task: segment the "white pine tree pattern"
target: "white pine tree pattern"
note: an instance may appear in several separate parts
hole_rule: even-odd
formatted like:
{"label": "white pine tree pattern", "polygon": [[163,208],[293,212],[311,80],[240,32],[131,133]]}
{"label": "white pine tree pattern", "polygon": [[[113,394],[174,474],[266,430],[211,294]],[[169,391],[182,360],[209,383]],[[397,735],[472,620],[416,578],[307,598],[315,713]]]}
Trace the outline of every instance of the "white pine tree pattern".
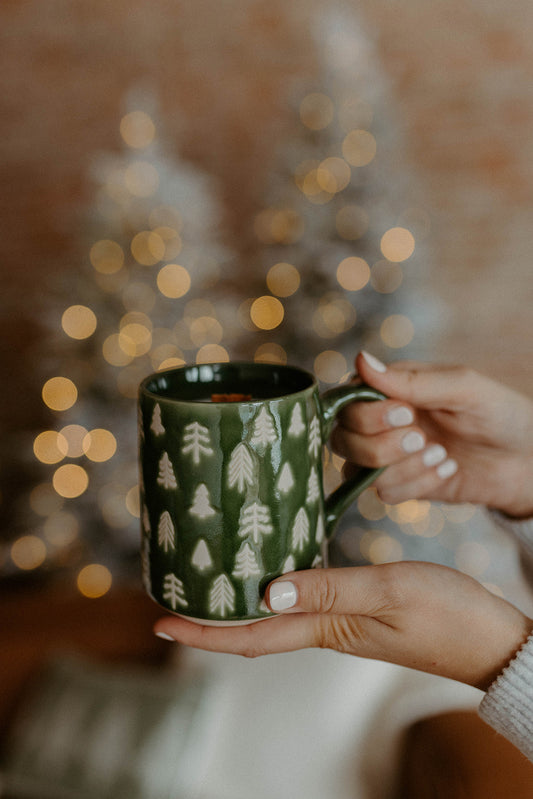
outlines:
{"label": "white pine tree pattern", "polygon": [[234,612],[235,606],[235,590],[232,584],[226,575],[222,573],[213,581],[209,595],[209,612],[224,617],[230,613]]}
{"label": "white pine tree pattern", "polygon": [[188,602],[186,598],[183,583],[175,574],[169,573],[164,577],[163,594],[163,598],[169,602],[173,610],[176,610],[177,606],[188,607]]}
{"label": "white pine tree pattern", "polygon": [[309,453],[315,457],[317,456],[320,451],[321,445],[321,438],[320,423],[318,417],[314,416],[310,423],[309,440]]}
{"label": "white pine tree pattern", "polygon": [[280,473],[277,483],[277,487],[279,491],[283,494],[288,494],[293,487],[295,483],[292,471],[289,463],[287,461],[283,467]]}
{"label": "white pine tree pattern", "polygon": [[175,548],[175,529],[170,515],[168,511],[163,511],[160,517],[158,527],[158,540],[159,546],[163,548],[165,552]]}
{"label": "white pine tree pattern", "polygon": [[252,486],[254,483],[254,462],[251,453],[246,445],[242,442],[235,447],[231,454],[228,469],[228,484],[230,488],[235,487],[242,494],[247,486]]}
{"label": "white pine tree pattern", "polygon": [[159,471],[157,479],[157,483],[166,489],[172,489],[177,488],[177,482],[171,460],[167,452],[165,450],[159,462]]}
{"label": "white pine tree pattern", "polygon": [[189,512],[193,515],[201,519],[208,518],[216,514],[216,511],[211,504],[208,487],[203,482],[196,487],[192,505]]}
{"label": "white pine tree pattern", "polygon": [[295,560],[293,556],[289,555],[285,561],[282,568],[282,572],[283,574],[294,571],[295,569]]}
{"label": "white pine tree pattern", "polygon": [[314,559],[311,565],[311,568],[321,568],[323,564],[323,560],[321,556],[317,554]]}
{"label": "white pine tree pattern", "polygon": [[165,433],[165,429],[162,423],[161,416],[161,410],[159,404],[156,404],[153,411],[151,423],[150,428],[156,436],[161,435]]}
{"label": "white pine tree pattern", "polygon": [[310,474],[308,482],[306,502],[309,504],[316,502],[320,496],[320,491],[318,475],[316,467],[313,467]]}
{"label": "white pine tree pattern", "polygon": [[185,427],[183,439],[184,445],[182,449],[182,454],[192,454],[194,464],[198,466],[202,455],[208,456],[213,455],[213,451],[210,438],[209,429],[195,421]]}
{"label": "white pine tree pattern", "polygon": [[301,404],[297,403],[294,407],[291,416],[290,425],[288,431],[289,435],[295,437],[299,437],[303,433],[305,429],[305,425],[303,421],[302,414]]}
{"label": "white pine tree pattern", "polygon": [[261,543],[263,535],[270,535],[273,531],[269,507],[256,501],[251,504],[241,509],[238,534],[241,538],[251,537],[256,544]]}
{"label": "white pine tree pattern", "polygon": [[251,444],[257,446],[263,446],[274,443],[277,439],[277,434],[273,418],[266,406],[263,406],[256,419],[254,425],[254,430]]}
{"label": "white pine tree pattern", "polygon": [[207,544],[204,539],[200,539],[196,545],[195,549],[194,549],[191,561],[192,565],[200,572],[207,571],[213,567],[213,562]]}
{"label": "white pine tree pattern", "polygon": [[256,576],[261,573],[257,562],[256,554],[248,542],[244,542],[236,556],[234,569],[232,575],[237,578],[246,579],[252,576]]}
{"label": "white pine tree pattern", "polygon": [[315,538],[316,543],[321,543],[324,539],[325,535],[324,520],[321,514],[318,518],[317,522]]}
{"label": "white pine tree pattern", "polygon": [[305,508],[301,508],[298,512],[296,516],[293,528],[293,535],[292,539],[293,545],[293,549],[301,551],[309,540],[309,520]]}

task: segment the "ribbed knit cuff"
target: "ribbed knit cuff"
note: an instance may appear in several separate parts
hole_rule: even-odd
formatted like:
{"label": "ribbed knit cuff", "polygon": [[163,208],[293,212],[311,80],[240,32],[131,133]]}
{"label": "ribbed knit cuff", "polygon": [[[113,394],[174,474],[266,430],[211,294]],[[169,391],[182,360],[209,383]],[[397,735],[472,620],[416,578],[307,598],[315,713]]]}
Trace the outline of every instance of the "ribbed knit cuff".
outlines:
{"label": "ribbed knit cuff", "polygon": [[479,707],[479,714],[482,719],[510,741],[533,762],[533,635],[531,635],[513,659],[489,688]]}

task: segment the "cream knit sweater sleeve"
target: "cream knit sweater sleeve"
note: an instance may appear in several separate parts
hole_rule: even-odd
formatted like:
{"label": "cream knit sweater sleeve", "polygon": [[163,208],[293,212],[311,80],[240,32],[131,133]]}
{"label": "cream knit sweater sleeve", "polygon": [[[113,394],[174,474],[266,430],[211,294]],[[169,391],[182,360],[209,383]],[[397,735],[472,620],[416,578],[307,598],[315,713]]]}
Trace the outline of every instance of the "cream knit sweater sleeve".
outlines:
{"label": "cream knit sweater sleeve", "polygon": [[[517,653],[513,659],[488,689],[479,707],[479,713],[482,719],[510,741],[533,762],[533,634]],[[526,557],[533,555],[533,519],[518,522],[512,521],[498,513],[490,514],[499,525],[512,533],[520,544]]]}

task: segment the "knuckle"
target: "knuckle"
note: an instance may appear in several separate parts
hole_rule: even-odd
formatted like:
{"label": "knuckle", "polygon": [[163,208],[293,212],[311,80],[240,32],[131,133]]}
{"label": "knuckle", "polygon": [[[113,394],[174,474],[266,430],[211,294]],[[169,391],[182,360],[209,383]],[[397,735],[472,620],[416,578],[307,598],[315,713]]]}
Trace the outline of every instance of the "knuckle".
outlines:
{"label": "knuckle", "polygon": [[318,580],[313,590],[313,604],[317,612],[326,614],[332,612],[335,606],[337,599],[337,591],[333,579],[325,572],[318,575]]}

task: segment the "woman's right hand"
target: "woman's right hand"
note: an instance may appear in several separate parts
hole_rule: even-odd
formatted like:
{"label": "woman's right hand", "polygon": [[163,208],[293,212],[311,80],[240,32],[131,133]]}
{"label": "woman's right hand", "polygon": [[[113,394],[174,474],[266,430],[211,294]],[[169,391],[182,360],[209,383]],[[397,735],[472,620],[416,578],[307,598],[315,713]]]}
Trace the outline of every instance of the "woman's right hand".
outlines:
{"label": "woman's right hand", "polygon": [[332,435],[332,448],[350,463],[371,467],[389,466],[374,484],[383,501],[393,504],[409,499],[425,499],[457,503],[468,502],[483,504],[515,517],[533,516],[533,402],[527,397],[493,380],[465,367],[432,365],[416,362],[398,362],[387,367],[366,353],[360,353],[356,360],[357,373],[363,381],[386,394],[390,399],[372,403],[354,403],[345,408]]}

